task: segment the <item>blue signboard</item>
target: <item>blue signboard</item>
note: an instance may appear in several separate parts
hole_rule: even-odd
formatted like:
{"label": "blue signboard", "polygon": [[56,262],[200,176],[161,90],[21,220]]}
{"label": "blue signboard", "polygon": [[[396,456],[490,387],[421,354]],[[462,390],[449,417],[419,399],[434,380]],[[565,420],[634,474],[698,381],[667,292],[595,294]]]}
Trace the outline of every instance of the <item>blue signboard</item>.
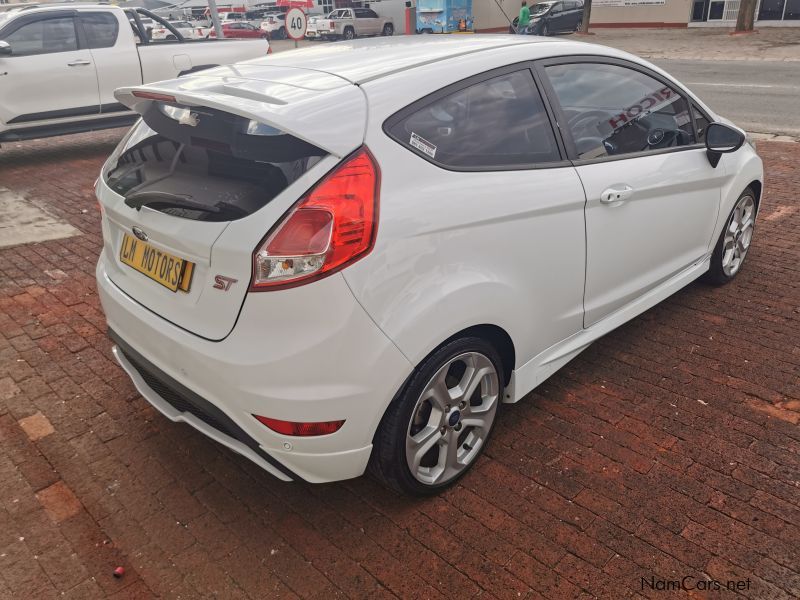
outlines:
{"label": "blue signboard", "polygon": [[416,33],[446,33],[469,32],[474,30],[474,22],[472,10],[472,0],[418,0],[416,13],[417,17]]}

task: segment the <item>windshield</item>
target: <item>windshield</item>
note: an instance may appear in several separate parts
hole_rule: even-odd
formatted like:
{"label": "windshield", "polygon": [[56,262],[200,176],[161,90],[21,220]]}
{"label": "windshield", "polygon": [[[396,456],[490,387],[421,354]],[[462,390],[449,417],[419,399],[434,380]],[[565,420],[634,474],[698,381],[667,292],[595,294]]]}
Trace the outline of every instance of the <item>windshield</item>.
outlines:
{"label": "windshield", "polygon": [[543,3],[538,3],[534,5],[531,9],[531,15],[540,15],[546,13],[556,2],[545,2]]}
{"label": "windshield", "polygon": [[228,221],[241,218],[259,210],[325,156],[325,151],[262,123],[215,109],[158,103],[152,103],[109,163],[104,178],[111,189],[124,197],[130,206],[145,206],[181,218],[209,221]]}

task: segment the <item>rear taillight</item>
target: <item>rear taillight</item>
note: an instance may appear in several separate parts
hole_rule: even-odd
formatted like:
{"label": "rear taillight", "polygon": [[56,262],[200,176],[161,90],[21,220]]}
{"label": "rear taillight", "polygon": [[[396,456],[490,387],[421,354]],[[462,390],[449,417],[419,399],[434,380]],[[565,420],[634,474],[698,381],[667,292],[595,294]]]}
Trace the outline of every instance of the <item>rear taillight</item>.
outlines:
{"label": "rear taillight", "polygon": [[353,263],[369,253],[374,243],[377,227],[380,173],[375,160],[366,148],[362,148],[346,160],[324,178],[293,207],[267,236],[253,254],[253,274],[250,291],[265,291],[300,285],[327,276]]}

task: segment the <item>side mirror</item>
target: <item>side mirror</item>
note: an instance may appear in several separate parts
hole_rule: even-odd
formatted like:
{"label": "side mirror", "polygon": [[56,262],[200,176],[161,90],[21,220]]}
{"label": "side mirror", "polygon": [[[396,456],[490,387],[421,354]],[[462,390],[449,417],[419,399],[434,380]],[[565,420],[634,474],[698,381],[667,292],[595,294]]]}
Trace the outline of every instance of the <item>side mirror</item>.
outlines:
{"label": "side mirror", "polygon": [[723,153],[730,153],[740,149],[746,140],[746,136],[741,130],[719,122],[709,124],[706,130],[705,141],[707,149],[707,153],[708,159],[712,167],[716,168]]}
{"label": "side mirror", "polygon": [[0,41],[0,56],[5,56],[10,55],[12,54],[12,50],[11,46],[8,42],[2,41]]}

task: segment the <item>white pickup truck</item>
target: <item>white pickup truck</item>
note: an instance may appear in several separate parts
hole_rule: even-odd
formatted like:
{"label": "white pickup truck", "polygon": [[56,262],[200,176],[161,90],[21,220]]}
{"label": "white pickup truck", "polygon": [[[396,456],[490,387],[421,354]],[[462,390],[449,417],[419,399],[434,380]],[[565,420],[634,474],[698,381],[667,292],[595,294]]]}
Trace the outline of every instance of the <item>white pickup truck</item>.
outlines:
{"label": "white pickup truck", "polygon": [[327,17],[316,21],[316,34],[323,38],[340,38],[349,40],[362,36],[375,36],[379,35],[390,36],[394,33],[393,18],[379,16],[374,10],[367,8],[344,8],[332,11]]}
{"label": "white pickup truck", "polygon": [[[0,12],[0,142],[21,140],[101,129],[129,124],[139,116],[115,100],[114,89],[168,79],[214,66],[229,64],[269,54],[269,41],[262,39],[187,40],[166,21],[143,9],[123,9],[109,5],[60,4],[56,5],[31,5]],[[163,26],[172,33],[163,39],[152,39],[152,26]]]}

